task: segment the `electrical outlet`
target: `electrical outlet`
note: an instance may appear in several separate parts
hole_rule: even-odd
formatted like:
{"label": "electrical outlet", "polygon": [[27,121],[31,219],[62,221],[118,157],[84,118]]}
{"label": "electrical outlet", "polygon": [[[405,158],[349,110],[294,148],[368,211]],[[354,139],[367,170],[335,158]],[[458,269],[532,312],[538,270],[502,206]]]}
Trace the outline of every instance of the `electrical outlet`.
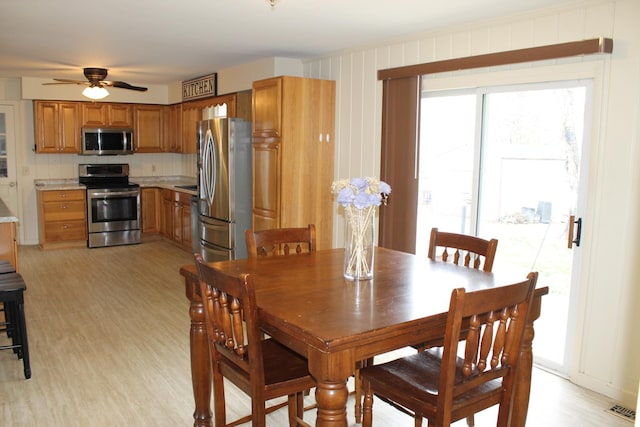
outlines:
{"label": "electrical outlet", "polygon": [[156,172],[156,165],[154,164],[152,164],[151,168],[152,172]]}

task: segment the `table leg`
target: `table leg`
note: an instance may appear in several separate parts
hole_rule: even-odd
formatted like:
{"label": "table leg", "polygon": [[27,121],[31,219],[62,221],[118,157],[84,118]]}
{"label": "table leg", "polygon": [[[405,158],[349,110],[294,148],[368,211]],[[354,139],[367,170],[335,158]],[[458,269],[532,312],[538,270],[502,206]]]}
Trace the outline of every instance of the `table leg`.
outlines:
{"label": "table leg", "polygon": [[191,368],[192,382],[195,404],[195,410],[193,414],[194,420],[194,427],[213,427],[211,407],[210,407],[212,388],[212,376],[206,330],[204,315],[204,307],[197,289],[198,284],[197,281],[185,275],[186,294],[191,303],[189,311],[191,320],[190,333]]}
{"label": "table leg", "polygon": [[354,372],[355,363],[350,352],[334,353],[324,353],[312,350],[309,355],[309,371],[317,381],[315,396],[317,407],[316,427],[347,427],[347,416],[346,405],[348,396],[347,379]]}
{"label": "table leg", "polygon": [[512,408],[511,419],[511,426],[516,427],[525,427],[530,395],[533,361],[532,344],[534,336],[534,321],[539,318],[541,307],[541,296],[547,293],[540,292],[540,294],[535,295],[533,299],[531,308],[525,329],[521,345],[521,350],[519,363],[515,381],[514,399]]}

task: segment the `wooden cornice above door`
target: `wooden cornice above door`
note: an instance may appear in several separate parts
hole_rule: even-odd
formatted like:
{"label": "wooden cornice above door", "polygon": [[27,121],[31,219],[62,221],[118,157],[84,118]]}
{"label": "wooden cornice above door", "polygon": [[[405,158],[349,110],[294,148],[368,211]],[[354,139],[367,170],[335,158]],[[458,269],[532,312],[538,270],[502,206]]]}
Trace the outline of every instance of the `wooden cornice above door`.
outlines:
{"label": "wooden cornice above door", "polygon": [[613,39],[601,37],[593,39],[521,49],[451,59],[381,70],[378,71],[378,80],[384,80],[462,70],[537,61],[596,54],[611,54],[613,49]]}

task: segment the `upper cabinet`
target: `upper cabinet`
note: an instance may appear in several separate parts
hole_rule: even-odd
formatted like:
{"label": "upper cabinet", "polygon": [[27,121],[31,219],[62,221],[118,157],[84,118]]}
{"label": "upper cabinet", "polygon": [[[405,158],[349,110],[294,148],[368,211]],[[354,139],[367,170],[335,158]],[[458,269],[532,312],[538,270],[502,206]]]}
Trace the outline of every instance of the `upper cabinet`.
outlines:
{"label": "upper cabinet", "polygon": [[241,92],[170,105],[117,103],[99,102],[34,101],[34,113],[36,137],[36,152],[41,153],[79,153],[81,148],[80,141],[82,127],[103,127],[134,128],[134,148],[136,153],[197,153],[197,122],[205,118],[205,109],[226,104],[227,117],[240,117],[251,122],[251,91]]}
{"label": "upper cabinet", "polygon": [[251,100],[251,91],[247,91],[230,94],[196,100],[182,103],[182,153],[197,153],[197,122],[205,119],[205,109],[212,108],[218,106],[226,105],[227,117],[239,117],[251,122],[250,110]]}
{"label": "upper cabinet", "polygon": [[69,153],[76,154],[80,152],[80,133],[81,115],[80,104],[73,102],[34,101],[34,111],[36,148],[36,152],[41,153]]}
{"label": "upper cabinet", "polygon": [[161,105],[137,104],[133,107],[134,121],[134,147],[135,152],[144,153],[155,153],[163,151],[166,116],[168,117],[169,107]]}
{"label": "upper cabinet", "polygon": [[253,185],[252,228],[258,230],[271,228],[304,227],[313,222],[318,232],[317,241],[318,250],[331,248],[333,227],[333,198],[331,192],[331,184],[333,180],[334,162],[335,81],[284,76],[254,82],[252,104],[253,115],[252,138]]}
{"label": "upper cabinet", "polygon": [[109,103],[82,103],[82,126],[88,126],[99,127],[103,126],[118,127],[133,127],[133,104]]}
{"label": "upper cabinet", "polygon": [[279,137],[281,133],[282,93],[283,78],[280,78],[258,81],[253,83],[253,100],[252,104],[253,116],[252,132],[254,137]]}

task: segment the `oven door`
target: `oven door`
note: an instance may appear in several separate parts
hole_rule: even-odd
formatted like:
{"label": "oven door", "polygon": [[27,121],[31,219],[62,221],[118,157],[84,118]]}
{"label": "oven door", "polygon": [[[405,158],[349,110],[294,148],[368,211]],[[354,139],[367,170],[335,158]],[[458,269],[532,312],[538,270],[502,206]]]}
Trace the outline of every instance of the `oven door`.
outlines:
{"label": "oven door", "polygon": [[115,188],[113,189],[104,188],[100,189],[87,189],[87,196],[88,228],[89,233],[108,232],[112,231],[135,230],[140,229],[140,193],[139,188],[129,189]]}

